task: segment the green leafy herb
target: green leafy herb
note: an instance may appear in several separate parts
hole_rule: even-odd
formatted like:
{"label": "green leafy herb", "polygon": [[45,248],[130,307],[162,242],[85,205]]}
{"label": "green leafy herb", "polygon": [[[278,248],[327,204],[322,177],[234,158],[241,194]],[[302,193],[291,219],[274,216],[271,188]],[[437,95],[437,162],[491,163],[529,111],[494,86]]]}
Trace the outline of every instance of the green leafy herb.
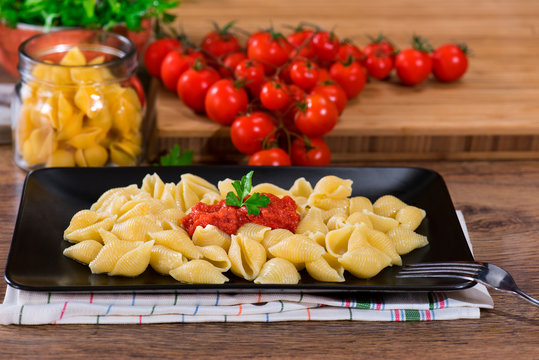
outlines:
{"label": "green leafy herb", "polygon": [[191,165],[193,160],[193,151],[189,150],[185,150],[182,152],[180,147],[177,143],[169,152],[168,154],[160,157],[160,163],[153,164],[156,166],[160,165],[163,166],[180,166]]}
{"label": "green leafy herb", "polygon": [[47,29],[56,26],[95,28],[103,28],[107,30],[116,25],[123,24],[130,30],[138,32],[141,28],[141,20],[145,18],[155,18],[164,23],[169,23],[174,20],[174,16],[166,12],[180,5],[178,0],[0,0],[0,21],[11,27],[16,27],[18,23],[23,23],[43,26]]}
{"label": "green leafy herb", "polygon": [[268,196],[258,193],[254,193],[246,199],[244,198],[250,193],[252,186],[252,181],[253,171],[250,171],[249,173],[242,177],[241,181],[235,180],[232,185],[236,191],[236,194],[232,191],[227,194],[225,204],[240,207],[245,206],[248,214],[257,215],[260,213],[260,207],[265,207],[269,205],[270,201]]}

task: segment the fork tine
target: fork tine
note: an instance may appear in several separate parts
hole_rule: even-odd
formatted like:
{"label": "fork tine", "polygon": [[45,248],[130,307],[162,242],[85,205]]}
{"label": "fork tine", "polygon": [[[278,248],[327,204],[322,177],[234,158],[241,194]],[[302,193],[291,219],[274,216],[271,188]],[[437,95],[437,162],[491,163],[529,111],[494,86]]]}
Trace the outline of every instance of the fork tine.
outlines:
{"label": "fork tine", "polygon": [[458,275],[466,275],[473,276],[477,275],[477,270],[455,269],[429,268],[422,268],[420,269],[404,269],[399,272],[399,275],[422,275],[435,274]]}
{"label": "fork tine", "polygon": [[476,276],[481,269],[483,265],[478,263],[442,262],[444,263],[429,263],[411,264],[403,266],[399,273],[399,277],[411,277],[411,275],[418,276],[447,275],[445,276],[465,276],[472,277]]}
{"label": "fork tine", "polygon": [[471,263],[451,262],[430,262],[432,263],[427,263],[407,264],[402,267],[418,268],[429,267],[434,267],[455,268],[469,268],[478,269],[485,265],[478,263]]}

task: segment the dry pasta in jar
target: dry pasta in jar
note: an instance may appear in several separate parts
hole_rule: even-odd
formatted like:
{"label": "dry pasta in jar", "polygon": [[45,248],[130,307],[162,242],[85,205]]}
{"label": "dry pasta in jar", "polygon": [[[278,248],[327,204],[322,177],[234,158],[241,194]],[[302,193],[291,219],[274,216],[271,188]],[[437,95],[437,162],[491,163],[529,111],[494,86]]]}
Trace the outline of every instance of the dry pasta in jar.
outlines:
{"label": "dry pasta in jar", "polygon": [[98,31],[77,29],[60,31],[36,36],[23,43],[20,48],[19,70],[21,75],[13,104],[13,140],[16,165],[28,170],[44,167],[91,167],[111,165],[126,166],[138,164],[143,151],[142,121],[144,113],[144,96],[134,73],[137,65],[136,52],[132,43],[127,39],[115,34]]}

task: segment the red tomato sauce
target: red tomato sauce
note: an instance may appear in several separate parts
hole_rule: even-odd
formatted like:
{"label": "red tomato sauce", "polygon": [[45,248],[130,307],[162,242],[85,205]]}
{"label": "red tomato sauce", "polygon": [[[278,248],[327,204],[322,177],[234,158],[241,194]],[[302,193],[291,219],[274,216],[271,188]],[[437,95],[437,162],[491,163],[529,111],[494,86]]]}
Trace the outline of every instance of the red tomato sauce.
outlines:
{"label": "red tomato sauce", "polygon": [[230,235],[236,234],[238,229],[243,225],[249,222],[255,223],[275,229],[281,228],[295,232],[297,226],[301,216],[296,212],[297,206],[294,200],[288,196],[281,198],[271,194],[266,194],[270,199],[270,204],[266,207],[261,207],[259,215],[254,215],[248,214],[245,207],[238,208],[234,206],[226,205],[224,199],[214,205],[208,205],[203,203],[199,203],[192,207],[190,213],[182,219],[182,224],[191,237],[197,226],[213,225]]}

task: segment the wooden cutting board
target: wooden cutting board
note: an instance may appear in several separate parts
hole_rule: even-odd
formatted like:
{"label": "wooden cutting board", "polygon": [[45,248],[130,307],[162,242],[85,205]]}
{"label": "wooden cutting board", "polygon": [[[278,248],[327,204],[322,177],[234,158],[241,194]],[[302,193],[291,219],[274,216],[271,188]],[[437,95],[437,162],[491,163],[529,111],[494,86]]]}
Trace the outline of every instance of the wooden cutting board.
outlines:
{"label": "wooden cutting board", "polygon": [[[236,20],[237,26],[250,32],[273,25],[276,29],[288,32],[287,26],[307,21],[335,31],[340,38],[349,38],[362,47],[368,42],[367,34],[375,35],[381,31],[401,49],[408,47],[413,34],[425,35],[434,46],[450,42],[466,42],[472,52],[469,69],[464,78],[456,83],[444,84],[431,80],[417,87],[400,86],[394,74],[389,81],[371,80],[357,99],[350,101],[334,130],[325,137],[333,153],[333,163],[353,160],[539,158],[539,74],[537,70],[539,55],[539,2],[529,0],[471,1],[465,0],[445,1],[399,0],[357,1],[282,0],[264,1],[240,0],[185,0],[177,10],[177,23],[196,44],[212,27],[211,20],[221,24]],[[177,143],[195,152],[196,161],[219,162],[246,161],[233,147],[229,139],[229,130],[193,113],[182,104],[176,96],[155,84],[155,131],[149,154],[154,157]]]}

